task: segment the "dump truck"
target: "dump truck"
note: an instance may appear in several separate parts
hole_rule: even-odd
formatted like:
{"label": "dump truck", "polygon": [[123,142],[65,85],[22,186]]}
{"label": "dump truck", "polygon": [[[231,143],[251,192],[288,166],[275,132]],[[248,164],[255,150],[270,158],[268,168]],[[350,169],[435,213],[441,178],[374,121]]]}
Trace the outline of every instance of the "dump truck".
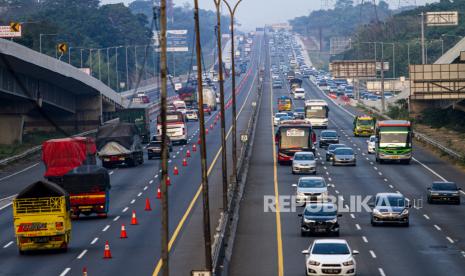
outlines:
{"label": "dump truck", "polygon": [[192,87],[188,86],[186,87],[184,87],[177,91],[179,99],[185,102],[187,108],[192,108],[196,106],[197,104],[196,89]]}
{"label": "dump truck", "polygon": [[71,232],[70,201],[68,193],[56,184],[45,180],[41,180],[30,185],[20,192],[13,201],[13,209],[14,231],[18,248],[20,254],[24,254],[27,251],[60,249],[58,250],[66,251],[71,238]]}
{"label": "dump truck", "polygon": [[135,166],[144,162],[143,153],[143,149],[139,132],[135,124],[120,122],[102,125],[97,131],[96,140],[98,155],[102,162],[102,166],[106,168],[110,168],[118,165]]}
{"label": "dump truck", "polygon": [[121,122],[131,123],[135,124],[138,129],[143,143],[149,143],[151,135],[150,130],[150,122],[149,109],[148,105],[142,105],[138,106],[134,106],[129,108],[119,110],[117,113],[117,118],[118,116]]}

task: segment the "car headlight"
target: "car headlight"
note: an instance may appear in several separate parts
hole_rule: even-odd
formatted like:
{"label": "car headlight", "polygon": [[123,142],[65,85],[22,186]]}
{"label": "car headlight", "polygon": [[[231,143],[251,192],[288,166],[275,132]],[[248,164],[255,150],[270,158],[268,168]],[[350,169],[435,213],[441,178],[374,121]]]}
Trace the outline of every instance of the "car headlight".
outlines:
{"label": "car headlight", "polygon": [[306,195],[302,192],[297,192],[297,196],[301,196],[302,197]]}
{"label": "car headlight", "polygon": [[337,223],[337,218],[335,218],[333,219],[325,221],[328,223]]}
{"label": "car headlight", "polygon": [[346,266],[354,265],[354,261],[352,260],[349,261],[345,262],[344,261],[343,265]]}
{"label": "car headlight", "polygon": [[377,209],[373,209],[373,214],[376,215],[381,215],[381,212]]}
{"label": "car headlight", "polygon": [[307,223],[313,223],[316,221],[304,218],[304,222]]}
{"label": "car headlight", "polygon": [[404,209],[401,213],[401,215],[408,215],[409,214],[409,210],[408,209]]}
{"label": "car headlight", "polygon": [[439,194],[440,193],[434,192],[432,192],[431,195],[438,196]]}
{"label": "car headlight", "polygon": [[316,261],[310,260],[309,263],[309,265],[318,266],[320,265],[320,263]]}

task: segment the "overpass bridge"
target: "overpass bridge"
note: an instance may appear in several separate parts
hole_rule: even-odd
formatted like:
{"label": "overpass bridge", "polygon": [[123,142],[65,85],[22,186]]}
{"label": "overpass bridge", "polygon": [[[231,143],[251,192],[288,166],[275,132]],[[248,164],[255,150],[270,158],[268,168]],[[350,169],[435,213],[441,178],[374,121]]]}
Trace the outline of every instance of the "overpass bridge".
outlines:
{"label": "overpass bridge", "polygon": [[66,133],[74,133],[94,129],[109,117],[108,115],[118,109],[124,108],[124,101],[120,95],[100,81],[68,64],[8,40],[0,39],[0,129],[9,131],[0,131],[0,144],[9,144],[16,141],[21,142],[23,133],[38,131],[60,131]]}

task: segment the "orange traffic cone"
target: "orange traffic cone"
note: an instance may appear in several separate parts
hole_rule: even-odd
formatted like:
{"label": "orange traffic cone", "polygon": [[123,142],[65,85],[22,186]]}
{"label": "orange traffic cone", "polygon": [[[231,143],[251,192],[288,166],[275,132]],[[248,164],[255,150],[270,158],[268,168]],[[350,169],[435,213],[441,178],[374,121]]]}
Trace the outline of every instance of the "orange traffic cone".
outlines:
{"label": "orange traffic cone", "polygon": [[104,257],[102,258],[107,259],[111,259],[112,257],[110,249],[109,242],[107,241],[105,242],[104,253]]}
{"label": "orange traffic cone", "polygon": [[160,188],[158,188],[157,193],[157,199],[161,199],[161,193]]}
{"label": "orange traffic cone", "polygon": [[209,128],[205,129],[205,134],[208,135],[209,131],[208,129]]}
{"label": "orange traffic cone", "polygon": [[133,210],[132,214],[131,225],[138,225],[138,223],[135,211]]}
{"label": "orange traffic cone", "polygon": [[196,152],[197,149],[195,143],[192,147],[193,152]]}
{"label": "orange traffic cone", "polygon": [[174,175],[178,175],[179,173],[179,171],[177,167],[178,166],[174,166],[173,173]]}
{"label": "orange traffic cone", "polygon": [[124,239],[128,237],[127,234],[125,227],[124,223],[123,225],[122,223],[120,237],[122,239]]}
{"label": "orange traffic cone", "polygon": [[170,186],[171,185],[171,181],[169,176],[167,176],[166,183],[167,186]]}
{"label": "orange traffic cone", "polygon": [[213,124],[211,124],[210,127],[210,129],[213,129]]}
{"label": "orange traffic cone", "polygon": [[192,156],[191,155],[190,150],[187,150],[186,154],[186,158],[187,156],[188,158]]}
{"label": "orange traffic cone", "polygon": [[89,275],[87,273],[87,269],[85,266],[82,271],[82,275],[85,276]]}
{"label": "orange traffic cone", "polygon": [[186,167],[187,165],[187,160],[184,158],[182,162],[182,166]]}
{"label": "orange traffic cone", "polygon": [[201,144],[201,139],[199,137],[197,144],[201,145],[199,144]]}
{"label": "orange traffic cone", "polygon": [[151,207],[150,203],[149,198],[146,198],[145,211],[151,211],[152,210]]}

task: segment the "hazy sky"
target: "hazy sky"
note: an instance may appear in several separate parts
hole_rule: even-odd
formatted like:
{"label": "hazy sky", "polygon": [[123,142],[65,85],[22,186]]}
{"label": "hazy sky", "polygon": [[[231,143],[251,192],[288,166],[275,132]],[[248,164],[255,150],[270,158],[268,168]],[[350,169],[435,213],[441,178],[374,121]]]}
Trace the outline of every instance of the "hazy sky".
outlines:
{"label": "hazy sky", "polygon": [[[258,26],[262,26],[266,24],[285,22],[288,20],[298,16],[308,15],[310,11],[320,9],[322,4],[326,2],[331,4],[337,1],[335,0],[242,0],[237,9],[236,15],[239,21],[242,25],[241,29],[250,30]],[[214,4],[213,0],[199,0],[199,4],[200,8],[214,10]],[[120,2],[129,3],[134,0],[101,0],[102,3],[116,3]],[[174,0],[175,5],[181,5],[184,3],[189,3],[193,6],[194,0]],[[386,0],[387,3],[390,3],[390,6],[395,8],[399,5],[399,0]],[[414,4],[415,0],[400,0],[400,4],[404,5],[409,3]],[[427,2],[434,2],[434,0],[416,0],[416,4],[421,4]],[[237,2],[237,0],[228,0],[233,4]],[[224,7],[223,12],[227,12],[226,7]],[[355,0],[353,1],[356,3],[359,1]]]}

